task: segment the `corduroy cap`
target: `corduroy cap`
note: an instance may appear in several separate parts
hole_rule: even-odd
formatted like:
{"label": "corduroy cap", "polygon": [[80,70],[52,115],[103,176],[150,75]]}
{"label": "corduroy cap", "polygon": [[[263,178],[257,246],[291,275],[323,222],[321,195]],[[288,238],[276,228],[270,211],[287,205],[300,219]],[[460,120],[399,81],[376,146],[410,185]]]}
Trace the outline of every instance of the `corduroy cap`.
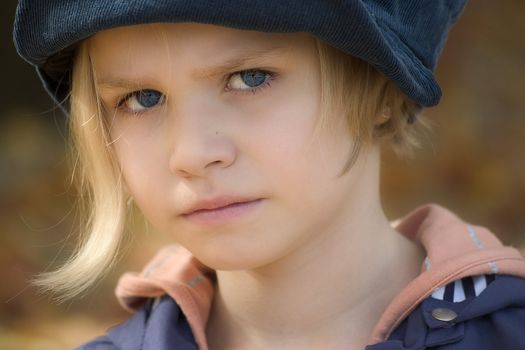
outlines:
{"label": "corduroy cap", "polygon": [[307,32],[348,54],[358,57],[370,63],[389,78],[409,97],[422,106],[437,105],[441,96],[441,91],[434,75],[434,70],[450,29],[463,10],[466,0],[213,0],[20,0],[17,8],[14,29],[14,40],[18,53],[36,68],[47,92],[59,103],[65,102],[69,93],[73,51],[75,44],[99,31],[120,26],[158,22],[195,22],[268,32]]}

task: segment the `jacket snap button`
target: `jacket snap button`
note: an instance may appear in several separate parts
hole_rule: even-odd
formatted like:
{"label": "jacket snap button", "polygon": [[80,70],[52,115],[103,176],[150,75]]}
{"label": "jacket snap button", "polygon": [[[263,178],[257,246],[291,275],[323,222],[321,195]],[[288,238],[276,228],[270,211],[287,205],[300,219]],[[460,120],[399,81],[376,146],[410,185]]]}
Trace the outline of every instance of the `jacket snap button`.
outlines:
{"label": "jacket snap button", "polygon": [[437,320],[447,322],[452,321],[458,317],[457,313],[450,309],[444,308],[437,308],[433,310],[432,311],[432,316]]}

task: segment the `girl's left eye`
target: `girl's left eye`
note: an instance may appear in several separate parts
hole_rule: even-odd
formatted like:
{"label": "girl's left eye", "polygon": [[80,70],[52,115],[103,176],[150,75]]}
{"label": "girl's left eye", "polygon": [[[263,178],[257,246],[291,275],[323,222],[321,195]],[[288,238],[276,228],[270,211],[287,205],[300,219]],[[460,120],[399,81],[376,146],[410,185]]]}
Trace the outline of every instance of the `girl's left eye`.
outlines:
{"label": "girl's left eye", "polygon": [[156,90],[150,89],[141,90],[135,91],[127,95],[122,99],[117,104],[119,108],[124,108],[128,111],[134,113],[139,113],[143,112],[148,109],[154,108],[163,104],[165,100],[165,96],[160,92]]}
{"label": "girl's left eye", "polygon": [[236,72],[227,77],[226,91],[231,91],[235,93],[255,93],[270,85],[270,81],[274,79],[276,74],[275,73],[259,69],[251,69],[247,70]]}

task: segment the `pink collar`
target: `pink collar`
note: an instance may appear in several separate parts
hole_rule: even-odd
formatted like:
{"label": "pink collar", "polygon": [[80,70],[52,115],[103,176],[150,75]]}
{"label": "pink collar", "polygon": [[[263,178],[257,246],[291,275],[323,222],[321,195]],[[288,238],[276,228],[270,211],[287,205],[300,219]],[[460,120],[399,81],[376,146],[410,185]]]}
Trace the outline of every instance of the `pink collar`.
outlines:
{"label": "pink collar", "polygon": [[[504,246],[490,231],[483,227],[471,225],[463,221],[447,209],[435,204],[427,204],[417,208],[402,218],[392,223],[393,227],[403,235],[422,244],[428,255],[423,264],[421,274],[405,287],[389,304],[378,321],[370,337],[369,345],[386,340],[395,327],[424,299],[428,297],[435,289],[457,279],[472,275],[498,273],[515,275],[525,277],[525,260],[516,249]],[[187,318],[200,350],[208,350],[205,334],[205,329],[214,293],[215,275],[214,271],[200,263],[189,251],[182,247],[173,245],[164,248],[151,260],[140,274],[128,272],[121,277],[116,288],[116,295],[121,305],[126,309],[132,311],[140,307],[146,299],[168,294],[175,299]]]}

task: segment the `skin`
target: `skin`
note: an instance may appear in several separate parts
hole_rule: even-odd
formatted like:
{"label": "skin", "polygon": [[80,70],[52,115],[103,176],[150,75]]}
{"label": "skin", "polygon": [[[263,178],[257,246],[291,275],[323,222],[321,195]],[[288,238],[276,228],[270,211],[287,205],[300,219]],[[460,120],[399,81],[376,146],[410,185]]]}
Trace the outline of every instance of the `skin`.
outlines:
{"label": "skin", "polygon": [[[377,144],[362,150],[355,165],[342,176],[341,172],[354,142],[343,116],[332,116],[328,127],[314,133],[319,116],[320,78],[314,40],[307,33],[273,34],[192,23],[123,27],[102,32],[90,39],[89,49],[97,77],[97,86],[109,120],[111,138],[129,193],[152,225],[188,249],[205,264],[217,270],[217,287],[206,331],[210,349],[363,349],[375,323],[388,303],[418,272],[423,256],[421,250],[392,229],[381,207],[379,192],[379,149]],[[187,220],[181,214],[199,200],[223,195],[234,195],[263,200],[240,216],[221,224],[204,225]],[[201,76],[194,71],[221,64],[228,58],[237,56],[240,49],[264,49],[273,44],[285,48],[283,52],[210,77]],[[166,95],[164,102],[137,116],[116,104],[126,94],[139,89],[153,89]],[[278,73],[269,85],[255,93],[240,90],[249,88],[233,73],[250,68],[262,68]],[[128,100],[124,107],[136,106],[136,100]],[[227,82],[238,90],[226,90]],[[124,79],[132,84],[121,84]]]}

